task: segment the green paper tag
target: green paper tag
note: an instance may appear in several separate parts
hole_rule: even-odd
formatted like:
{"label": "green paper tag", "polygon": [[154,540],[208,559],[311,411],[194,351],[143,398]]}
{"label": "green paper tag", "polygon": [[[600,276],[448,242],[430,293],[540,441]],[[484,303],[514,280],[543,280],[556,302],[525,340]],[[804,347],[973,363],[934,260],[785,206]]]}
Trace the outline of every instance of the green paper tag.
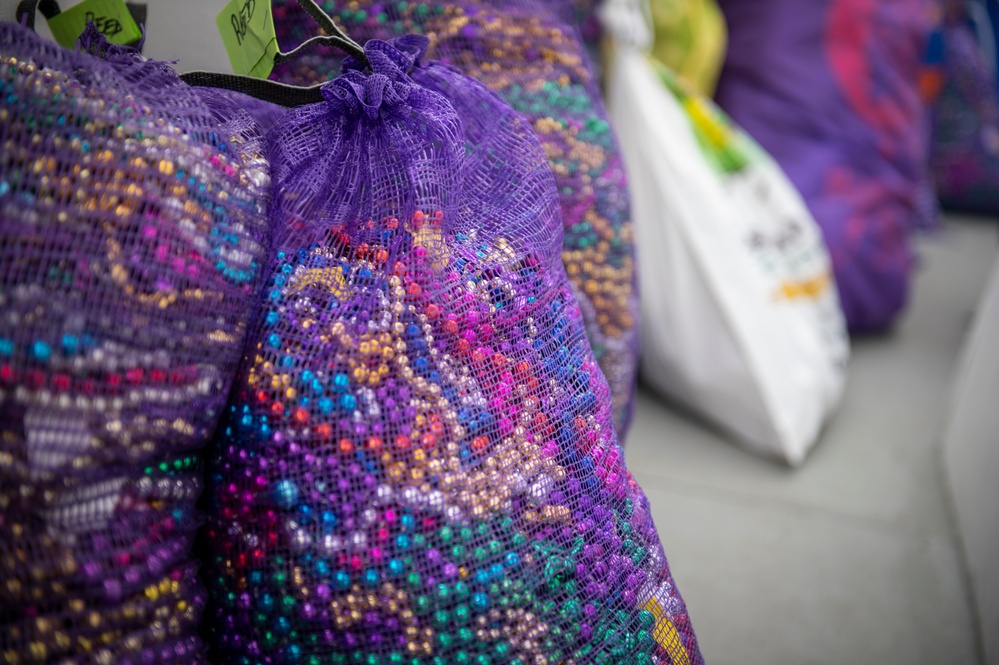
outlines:
{"label": "green paper tag", "polygon": [[278,47],[270,0],[231,0],[217,17],[216,22],[234,70],[237,74],[266,79],[274,67],[274,57],[278,51]]}
{"label": "green paper tag", "polygon": [[86,27],[88,20],[93,21],[96,27],[112,44],[131,44],[141,39],[142,33],[126,6],[124,0],[83,0],[85,1],[68,9],[47,20],[49,26],[57,43],[71,49]]}

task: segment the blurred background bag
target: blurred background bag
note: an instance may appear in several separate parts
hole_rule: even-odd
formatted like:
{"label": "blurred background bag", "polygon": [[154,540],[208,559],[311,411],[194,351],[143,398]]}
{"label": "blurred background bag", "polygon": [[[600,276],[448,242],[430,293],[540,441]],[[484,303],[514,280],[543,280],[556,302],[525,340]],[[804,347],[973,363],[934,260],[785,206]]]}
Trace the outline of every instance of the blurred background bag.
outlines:
{"label": "blurred background bag", "polygon": [[[755,451],[799,465],[815,442],[823,423],[840,401],[849,345],[827,254],[816,222],[779,167],[708,100],[685,90],[670,72],[633,47],[617,43],[609,71],[609,104],[629,169],[638,242],[640,284],[643,291],[642,376],[659,391],[714,421]],[[609,24],[627,25],[610,17]],[[626,10],[620,4],[607,11]]]}
{"label": "blurred background bag", "polygon": [[678,75],[693,91],[710,96],[714,93],[725,55],[727,33],[723,15],[714,0],[651,0],[649,9],[654,35],[651,55]]}
{"label": "blurred background bag", "polygon": [[928,109],[918,85],[921,58],[932,24],[932,0],[817,0],[803,4],[794,0],[721,0],[729,28],[729,48],[716,96],[720,106],[776,159],[802,195],[822,229],[829,248],[848,325],[852,331],[881,331],[892,324],[907,303],[913,265],[909,236],[912,228],[933,225],[937,216],[928,167],[929,135]]}
{"label": "blurred background bag", "polygon": [[961,1],[948,1],[945,6],[945,15],[941,30],[943,83],[932,109],[933,124],[932,167],[939,199],[945,208],[991,214],[999,213],[999,94],[989,60],[994,49],[991,28],[987,15],[977,4]]}

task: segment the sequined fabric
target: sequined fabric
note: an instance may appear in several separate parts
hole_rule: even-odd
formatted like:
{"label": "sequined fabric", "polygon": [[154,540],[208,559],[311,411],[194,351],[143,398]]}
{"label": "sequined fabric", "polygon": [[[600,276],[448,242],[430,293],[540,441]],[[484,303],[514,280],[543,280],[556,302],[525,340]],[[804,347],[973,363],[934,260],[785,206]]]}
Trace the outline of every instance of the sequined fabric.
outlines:
{"label": "sequined fabric", "polygon": [[212,602],[209,626],[219,663],[404,663],[408,665],[702,664],[683,601],[675,588],[645,497],[627,470],[613,427],[607,384],[594,358],[561,256],[563,246],[558,195],[545,152],[528,122],[493,93],[449,67],[419,61],[427,41],[411,36],[391,43],[370,40],[365,48],[373,73],[361,73],[348,58],[344,75],[322,89],[327,102],[290,111],[270,137],[277,253],[268,269],[263,308],[234,391],[229,415],[210,459],[206,578]]}
{"label": "sequined fabric", "polygon": [[[358,41],[417,33],[430,38],[428,57],[456,66],[493,90],[530,120],[544,147],[556,179],[565,231],[562,258],[583,312],[590,343],[611,388],[617,433],[623,442],[631,416],[638,356],[638,311],[630,205],[622,160],[584,47],[570,19],[581,5],[537,0],[437,2],[380,2],[373,0],[322,3],[325,10]],[[334,51],[317,49],[276,68],[273,76],[285,82],[314,84],[330,79],[340,66]],[[279,0],[273,7],[280,42],[290,47],[315,34],[314,23],[290,0]]]}
{"label": "sequined fabric", "polygon": [[166,65],[144,61],[128,48],[109,46],[92,27],[81,39],[94,56],[59,48],[18,25],[0,23],[0,660],[6,663],[197,663],[205,655],[198,633],[205,597],[190,548],[199,522],[194,509],[204,481],[200,449],[212,434],[233,378],[258,292],[267,239],[265,209],[269,175],[260,137],[244,112],[208,91],[190,90]]}

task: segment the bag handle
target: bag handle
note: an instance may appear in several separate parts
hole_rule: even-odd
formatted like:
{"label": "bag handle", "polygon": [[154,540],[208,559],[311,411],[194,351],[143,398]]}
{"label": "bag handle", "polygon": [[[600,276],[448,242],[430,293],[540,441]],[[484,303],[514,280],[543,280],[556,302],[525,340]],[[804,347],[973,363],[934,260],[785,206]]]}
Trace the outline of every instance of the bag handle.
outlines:
{"label": "bag handle", "polygon": [[[180,75],[181,79],[189,85],[224,89],[242,93],[267,102],[287,107],[294,107],[323,101],[319,85],[307,87],[293,86],[263,79],[224,73],[196,71]],[[338,48],[362,63],[364,68],[371,68],[362,47],[339,28],[314,0],[298,0],[299,6],[314,19],[327,34],[311,38],[289,52],[278,51],[274,57],[274,65],[280,64],[294,58],[303,50],[318,45]]]}
{"label": "bag handle", "polygon": [[[321,85],[306,87],[294,86],[259,78],[216,72],[195,71],[179,75],[182,81],[191,86],[217,88],[242,93],[263,101],[287,107],[293,107],[322,102]],[[314,0],[297,0],[304,11],[317,22],[326,35],[311,38],[289,52],[278,51],[274,57],[274,64],[280,64],[294,58],[303,50],[318,45],[338,48],[359,61],[366,68],[370,67],[363,48],[339,28]],[[22,0],[16,10],[17,21],[34,30],[36,12],[40,11],[48,19],[61,13],[57,0]]]}
{"label": "bag handle", "polygon": [[[39,10],[47,20],[53,18],[62,12],[57,0],[21,0],[15,10],[15,20],[25,25],[34,31],[36,14]],[[145,4],[126,2],[125,5],[136,25],[142,26],[147,22],[148,9]],[[141,39],[133,44],[141,53]]]}
{"label": "bag handle", "polygon": [[15,10],[15,18],[17,22],[26,25],[29,29],[34,30],[36,13],[40,11],[46,19],[50,19],[59,14],[61,10],[56,0],[22,0],[17,6]]}

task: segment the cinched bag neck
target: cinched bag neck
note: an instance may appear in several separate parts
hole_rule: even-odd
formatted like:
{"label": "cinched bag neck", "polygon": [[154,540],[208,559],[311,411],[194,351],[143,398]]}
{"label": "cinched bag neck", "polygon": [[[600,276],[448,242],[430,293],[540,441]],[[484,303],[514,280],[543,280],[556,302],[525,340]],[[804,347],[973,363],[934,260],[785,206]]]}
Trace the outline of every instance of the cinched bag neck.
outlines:
{"label": "cinched bag neck", "polygon": [[347,117],[363,116],[373,119],[378,117],[382,110],[390,110],[406,102],[415,84],[409,76],[414,67],[420,67],[430,41],[423,35],[407,35],[391,41],[371,40],[363,47],[371,70],[366,71],[363,63],[352,57],[346,58],[343,63],[341,76],[321,87],[323,98],[335,109]]}

